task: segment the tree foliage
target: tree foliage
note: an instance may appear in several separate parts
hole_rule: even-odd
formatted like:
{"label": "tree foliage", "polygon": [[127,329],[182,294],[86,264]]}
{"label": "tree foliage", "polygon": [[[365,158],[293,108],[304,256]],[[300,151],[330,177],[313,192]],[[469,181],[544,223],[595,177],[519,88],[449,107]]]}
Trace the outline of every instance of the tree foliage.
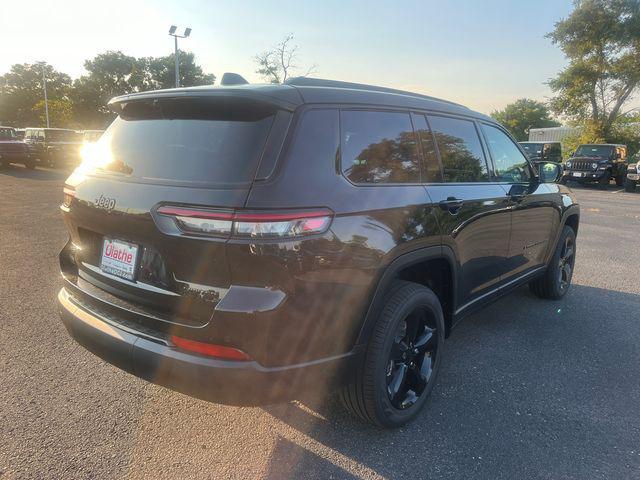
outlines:
{"label": "tree foliage", "polygon": [[554,94],[551,105],[554,112],[572,119],[589,119],[589,127],[597,130],[596,135],[609,139],[616,121],[624,113],[623,106],[637,91],[640,81],[640,0],[576,0],[573,12],[567,18],[556,23],[555,30],[548,35],[554,43],[560,46],[570,63],[549,84]]}
{"label": "tree foliage", "polygon": [[[108,101],[115,96],[142,91],[173,87],[175,79],[175,63],[173,54],[163,57],[149,57],[137,58],[118,51],[108,51],[84,62],[86,74],[72,82],[69,76],[54,69],[49,65],[44,64],[49,104],[50,123],[52,127],[63,127],[93,129],[105,128],[115,116],[107,107]],[[45,126],[44,101],[42,74],[42,64],[15,64],[10,71],[0,77],[0,123],[16,126]],[[182,86],[191,86],[213,84],[216,76],[204,72],[196,62],[194,54],[189,52],[180,52],[180,77]]]}
{"label": "tree foliage", "polygon": [[[270,83],[279,84],[287,80],[298,68],[296,64],[298,57],[298,46],[293,44],[293,35],[289,34],[280,42],[272,48],[260,54],[255,56],[254,60],[258,67],[256,71],[260,76]],[[301,76],[307,76],[313,74],[317,66],[314,64],[305,71]]]}
{"label": "tree foliage", "polygon": [[559,126],[560,123],[552,119],[549,111],[545,104],[538,101],[522,98],[506,106],[503,110],[495,111],[491,114],[492,117],[506,127],[518,141],[524,141],[528,139],[528,132],[530,128],[539,128]]}
{"label": "tree foliage", "polygon": [[15,126],[45,126],[38,110],[33,108],[43,97],[43,67],[45,74],[48,98],[52,101],[66,101],[70,92],[72,82],[69,76],[56,70],[48,64],[14,64],[8,73],[0,76],[0,121],[4,124]]}

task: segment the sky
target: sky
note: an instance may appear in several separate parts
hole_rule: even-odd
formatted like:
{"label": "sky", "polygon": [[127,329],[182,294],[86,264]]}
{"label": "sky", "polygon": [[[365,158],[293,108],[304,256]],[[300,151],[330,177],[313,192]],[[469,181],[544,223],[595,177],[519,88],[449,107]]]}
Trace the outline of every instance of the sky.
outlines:
{"label": "sky", "polygon": [[0,74],[7,72],[12,64],[45,61],[74,78],[84,75],[83,61],[107,50],[119,50],[132,56],[163,56],[173,52],[173,38],[167,35],[170,24],[193,28],[191,37],[181,41],[180,48],[195,53],[197,61],[207,73],[214,73],[219,80],[225,71],[240,73],[251,82],[260,82],[254,60],[255,55],[271,47],[291,32],[299,49],[298,63],[301,73],[314,63],[316,77],[380,85],[422,93],[458,102],[485,113],[501,108],[518,98],[526,97],[544,101],[551,93],[545,83],[567,63],[562,52],[545,37],[557,21],[569,14],[572,8],[571,0],[504,0],[340,1],[328,0],[313,2],[262,0],[211,1],[197,0],[81,0],[31,0],[0,15]]}

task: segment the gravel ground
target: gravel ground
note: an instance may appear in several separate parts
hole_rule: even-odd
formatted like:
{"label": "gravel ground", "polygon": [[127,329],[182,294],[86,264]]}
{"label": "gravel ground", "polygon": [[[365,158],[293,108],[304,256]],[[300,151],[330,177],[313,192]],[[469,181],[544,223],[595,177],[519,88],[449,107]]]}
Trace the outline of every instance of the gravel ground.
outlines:
{"label": "gravel ground", "polygon": [[607,192],[588,187],[574,188],[583,209],[574,284],[563,302],[540,301],[522,288],[461,323],[447,343],[444,364],[427,410],[412,424],[396,431],[379,431],[353,419],[332,401],[316,407],[295,403],[263,408],[232,408],[206,403],[147,383],[110,366],[72,342],[56,315],[56,294],[60,286],[56,256],[67,238],[58,210],[65,173],[12,167],[0,171],[2,203],[0,222],[0,478],[125,478],[140,479],[211,478],[306,478],[373,478],[604,479],[640,478],[640,264],[637,260],[640,246],[640,194],[623,193],[612,186]]}

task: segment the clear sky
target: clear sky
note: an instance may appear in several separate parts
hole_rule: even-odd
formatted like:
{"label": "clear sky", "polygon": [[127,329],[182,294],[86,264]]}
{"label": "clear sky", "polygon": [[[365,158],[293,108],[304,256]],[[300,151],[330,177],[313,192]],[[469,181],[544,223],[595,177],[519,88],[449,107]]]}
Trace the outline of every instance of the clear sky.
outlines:
{"label": "clear sky", "polygon": [[408,2],[327,0],[315,2],[258,0],[215,1],[193,0],[45,0],[32,0],[25,2],[11,2],[14,8],[4,8],[0,21],[0,40],[3,46],[0,58],[0,74],[5,73],[12,64],[44,60],[75,78],[83,74],[83,61],[105,50],[119,50],[134,56],[157,56],[170,54],[173,49],[173,39],[166,34],[171,24],[192,27],[192,37],[181,43],[181,48],[195,52],[198,63],[219,78],[226,70],[240,73],[252,82],[261,80],[255,73],[254,55],[276,43],[288,33],[293,33],[299,48],[299,63],[302,68],[315,63],[317,77],[376,84],[415,91],[455,101],[487,113],[521,97],[543,100],[551,94],[545,84],[565,63],[563,55],[544,35],[553,29],[554,23],[571,12],[571,0],[440,0],[427,0]]}

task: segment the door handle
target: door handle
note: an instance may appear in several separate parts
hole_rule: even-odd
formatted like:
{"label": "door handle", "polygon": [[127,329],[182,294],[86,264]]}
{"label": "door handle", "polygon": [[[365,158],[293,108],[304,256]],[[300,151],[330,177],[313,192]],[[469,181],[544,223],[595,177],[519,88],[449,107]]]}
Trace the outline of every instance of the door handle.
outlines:
{"label": "door handle", "polygon": [[443,210],[447,211],[453,215],[457,215],[464,204],[463,200],[453,197],[448,197],[447,199],[439,202],[439,207]]}

